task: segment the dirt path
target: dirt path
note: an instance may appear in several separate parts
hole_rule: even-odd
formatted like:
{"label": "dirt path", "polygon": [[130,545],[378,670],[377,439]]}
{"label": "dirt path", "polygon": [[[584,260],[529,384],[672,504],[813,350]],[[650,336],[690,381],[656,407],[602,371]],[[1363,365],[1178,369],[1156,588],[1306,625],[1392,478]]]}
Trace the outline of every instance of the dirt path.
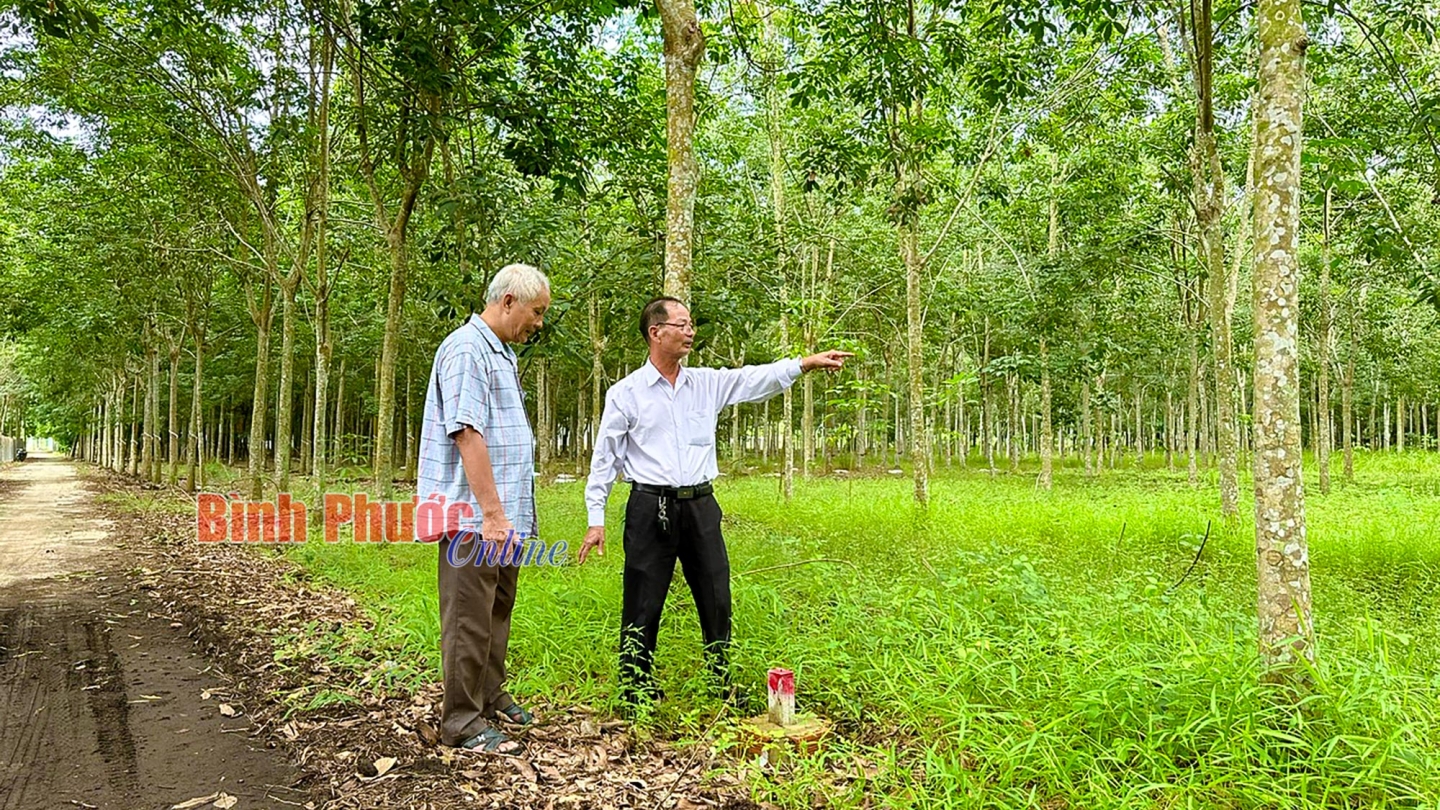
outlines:
{"label": "dirt path", "polygon": [[40,456],[0,471],[0,810],[27,808],[166,808],[196,797],[224,793],[236,798],[235,808],[304,806],[306,795],[290,789],[298,774],[279,752],[266,749],[263,740],[250,738],[247,718],[222,716],[225,682],[211,663],[196,653],[180,622],[160,612],[153,594],[128,571],[136,566],[109,542],[108,528],[73,465],[61,458]]}

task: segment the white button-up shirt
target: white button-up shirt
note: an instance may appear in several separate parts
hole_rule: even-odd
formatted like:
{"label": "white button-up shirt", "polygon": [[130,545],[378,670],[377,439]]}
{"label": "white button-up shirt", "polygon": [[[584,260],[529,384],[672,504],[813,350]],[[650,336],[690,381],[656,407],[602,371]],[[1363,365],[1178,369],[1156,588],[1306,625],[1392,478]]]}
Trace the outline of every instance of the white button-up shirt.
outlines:
{"label": "white button-up shirt", "polygon": [[718,475],[715,434],[717,414],[728,405],[766,400],[792,385],[802,372],[799,359],[788,359],[769,364],[732,369],[681,368],[673,387],[650,361],[608,389],[585,492],[589,526],[603,525],[605,505],[618,473],[626,481],[668,487],[690,486],[712,480]]}

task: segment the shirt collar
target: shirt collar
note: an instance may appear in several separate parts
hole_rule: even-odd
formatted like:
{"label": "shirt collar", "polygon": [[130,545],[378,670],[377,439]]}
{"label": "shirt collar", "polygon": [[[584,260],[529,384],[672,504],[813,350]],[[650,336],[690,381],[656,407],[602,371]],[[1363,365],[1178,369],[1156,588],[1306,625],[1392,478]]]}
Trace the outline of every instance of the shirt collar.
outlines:
{"label": "shirt collar", "polygon": [[[644,379],[647,386],[652,386],[661,381],[667,382],[664,377],[652,361],[647,359],[645,365]],[[674,387],[677,389],[684,384],[687,377],[685,368],[682,363],[679,369]]]}
{"label": "shirt collar", "polygon": [[478,313],[472,313],[471,317],[469,322],[477,328],[495,353],[509,353],[509,349],[498,337]]}

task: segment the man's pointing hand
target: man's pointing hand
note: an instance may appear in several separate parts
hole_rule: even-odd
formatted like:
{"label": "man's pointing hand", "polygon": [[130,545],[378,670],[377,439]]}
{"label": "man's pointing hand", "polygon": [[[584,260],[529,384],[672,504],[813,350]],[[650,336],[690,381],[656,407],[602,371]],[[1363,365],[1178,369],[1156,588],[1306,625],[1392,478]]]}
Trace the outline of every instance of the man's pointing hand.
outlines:
{"label": "man's pointing hand", "polygon": [[846,359],[854,356],[853,353],[836,350],[830,350],[806,357],[801,360],[801,368],[803,373],[818,369],[834,371],[843,368]]}

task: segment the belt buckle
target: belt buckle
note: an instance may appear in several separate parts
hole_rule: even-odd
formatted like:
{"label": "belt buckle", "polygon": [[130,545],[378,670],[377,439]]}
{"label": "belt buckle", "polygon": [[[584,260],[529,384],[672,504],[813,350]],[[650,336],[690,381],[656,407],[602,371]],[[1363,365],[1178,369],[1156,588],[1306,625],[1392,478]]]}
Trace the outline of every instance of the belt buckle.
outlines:
{"label": "belt buckle", "polygon": [[687,487],[682,487],[677,489],[677,499],[693,499],[695,496],[695,487],[691,486]]}

